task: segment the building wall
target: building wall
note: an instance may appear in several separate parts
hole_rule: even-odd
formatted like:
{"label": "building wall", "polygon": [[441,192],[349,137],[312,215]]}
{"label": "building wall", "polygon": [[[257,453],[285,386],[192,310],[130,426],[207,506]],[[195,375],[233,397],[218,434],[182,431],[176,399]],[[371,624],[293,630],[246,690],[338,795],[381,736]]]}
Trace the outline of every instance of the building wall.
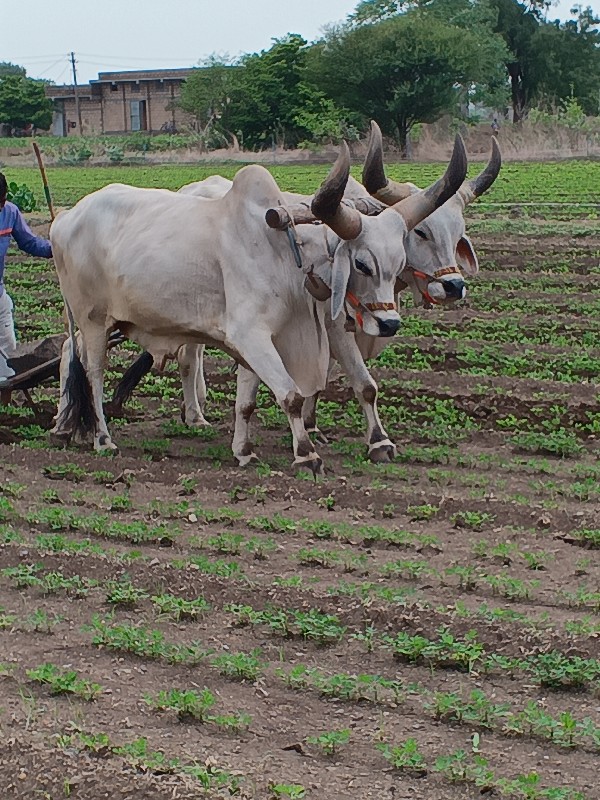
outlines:
{"label": "building wall", "polygon": [[[91,97],[80,97],[80,107],[84,135],[93,135],[102,133],[102,118],[101,107],[98,99]],[[63,119],[62,125],[64,133],[58,133],[58,135],[77,136],[80,135],[77,111],[74,97],[62,99],[60,109],[55,102],[55,111],[62,115]],[[60,123],[56,120],[56,126],[58,129]]]}
{"label": "building wall", "polygon": [[[175,106],[184,78],[162,79],[156,77],[137,80],[98,81],[80,89],[80,104],[84,135],[91,135],[105,133],[128,133],[135,129],[158,132],[166,126],[180,129],[182,125],[191,124],[192,117]],[[74,95],[71,87],[49,87],[48,94],[54,100],[55,114],[53,129],[58,135],[76,136],[80,135]],[[137,118],[139,127],[134,126]]]}

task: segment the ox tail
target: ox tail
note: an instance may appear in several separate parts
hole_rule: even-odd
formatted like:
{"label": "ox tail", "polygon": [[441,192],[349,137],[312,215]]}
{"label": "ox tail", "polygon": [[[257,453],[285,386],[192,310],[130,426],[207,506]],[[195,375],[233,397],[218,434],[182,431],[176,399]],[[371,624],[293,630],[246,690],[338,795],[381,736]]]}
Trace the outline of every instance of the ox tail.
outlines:
{"label": "ox tail", "polygon": [[111,414],[116,416],[121,413],[123,405],[130,397],[134,389],[140,382],[150,371],[154,362],[153,356],[147,351],[142,353],[123,375],[115,390],[111,401],[108,405],[108,409]]}
{"label": "ox tail", "polygon": [[68,318],[71,351],[67,377],[65,383],[63,394],[66,399],[66,403],[56,421],[56,429],[65,431],[85,437],[89,433],[96,430],[99,421],[94,407],[91,386],[87,374],[78,354],[74,318],[69,305],[65,299],[65,306]]}

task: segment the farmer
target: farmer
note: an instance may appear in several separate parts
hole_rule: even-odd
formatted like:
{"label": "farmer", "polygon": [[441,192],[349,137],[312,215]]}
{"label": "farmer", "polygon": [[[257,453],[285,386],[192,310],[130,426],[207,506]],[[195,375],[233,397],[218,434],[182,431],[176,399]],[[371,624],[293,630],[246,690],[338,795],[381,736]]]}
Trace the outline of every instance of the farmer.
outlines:
{"label": "farmer", "polygon": [[497,118],[494,118],[492,124],[491,122],[492,135],[498,137],[499,131],[499,124]]}
{"label": "farmer", "polygon": [[52,258],[52,251],[50,242],[44,238],[35,236],[29,228],[17,206],[6,200],[8,189],[7,182],[4,174],[0,173],[0,384],[16,374],[7,364],[7,359],[12,353],[16,347],[16,342],[12,310],[13,303],[4,286],[3,280],[5,264],[5,258],[10,242],[11,234],[21,250],[33,256],[45,258]]}

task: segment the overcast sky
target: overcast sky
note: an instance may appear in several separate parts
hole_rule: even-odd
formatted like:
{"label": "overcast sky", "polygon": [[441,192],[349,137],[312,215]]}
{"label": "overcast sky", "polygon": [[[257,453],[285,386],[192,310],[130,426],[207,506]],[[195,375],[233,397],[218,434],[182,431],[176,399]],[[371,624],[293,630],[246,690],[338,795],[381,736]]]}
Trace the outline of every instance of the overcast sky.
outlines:
{"label": "overcast sky", "polygon": [[[71,83],[68,53],[73,50],[76,54],[78,81],[82,83],[96,78],[99,71],[185,67],[192,66],[213,53],[235,55],[268,49],[272,38],[279,38],[290,32],[302,34],[309,41],[318,38],[323,26],[343,19],[354,10],[357,0],[54,0],[27,0],[27,3],[8,3],[2,17],[8,24],[0,49],[0,59],[23,65],[31,77],[42,77],[61,83]],[[553,5],[547,17],[566,19],[573,1],[560,0]],[[584,1],[583,5],[590,5],[600,13],[600,0]]]}

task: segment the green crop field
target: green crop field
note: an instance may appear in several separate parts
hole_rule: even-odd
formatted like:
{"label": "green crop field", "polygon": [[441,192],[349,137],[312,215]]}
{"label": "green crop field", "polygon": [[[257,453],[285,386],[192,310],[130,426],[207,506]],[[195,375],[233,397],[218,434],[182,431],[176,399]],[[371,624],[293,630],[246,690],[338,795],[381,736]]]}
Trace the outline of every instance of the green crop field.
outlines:
{"label": "green crop field", "polygon": [[[254,437],[262,463],[240,470],[230,454],[236,380],[231,359],[212,349],[206,358],[209,428],[189,430],[180,421],[181,385],[174,365],[146,377],[121,418],[108,423],[121,450],[114,457],[95,455],[85,446],[56,449],[47,438],[58,397],[55,384],[34,390],[37,412],[17,403],[0,408],[0,733],[43,766],[37,778],[23,777],[32,797],[84,796],[100,784],[115,797],[135,786],[140,797],[349,798],[402,797],[457,800],[484,796],[521,800],[594,800],[599,797],[600,691],[600,163],[577,162],[506,164],[491,192],[468,209],[467,227],[481,262],[466,299],[452,309],[416,309],[401,295],[402,329],[371,367],[379,387],[381,419],[398,447],[396,462],[379,466],[367,462],[361,411],[343,377],[331,385],[319,407],[319,426],[330,442],[318,448],[328,471],[317,481],[293,470],[288,425],[269,392],[261,388]],[[13,253],[5,270],[21,340],[33,340],[62,330],[62,300],[51,264]],[[219,168],[193,167],[52,168],[47,171],[56,204],[64,207],[111,181],[176,189]],[[272,168],[282,189],[311,193],[328,168],[300,166]],[[439,176],[440,165],[392,165],[390,176],[422,185]],[[107,392],[131,362],[133,345],[110,354]],[[9,179],[28,183],[42,199],[35,170],[11,169]],[[31,216],[45,232],[44,211]],[[217,170],[231,178],[236,167]]]}

